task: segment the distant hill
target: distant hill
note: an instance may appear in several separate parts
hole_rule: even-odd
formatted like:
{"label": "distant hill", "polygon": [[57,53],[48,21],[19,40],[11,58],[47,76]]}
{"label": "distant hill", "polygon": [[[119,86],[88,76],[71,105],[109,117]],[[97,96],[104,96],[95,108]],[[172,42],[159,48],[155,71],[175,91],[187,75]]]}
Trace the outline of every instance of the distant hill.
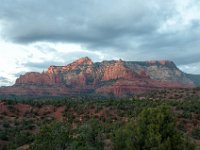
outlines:
{"label": "distant hill", "polygon": [[14,85],[9,87],[0,87],[0,95],[12,95],[47,96],[59,96],[66,95],[89,94],[111,95],[114,96],[124,96],[137,94],[146,92],[154,90],[158,90],[166,88],[191,88],[200,85],[200,75],[193,75],[187,74],[179,70],[176,66],[172,61],[165,60],[157,61],[143,61],[145,62],[132,61],[114,60],[98,62],[93,62],[89,57],[85,57],[77,60],[65,66],[50,66],[47,71],[42,73],[34,72],[29,72],[19,77]]}
{"label": "distant hill", "polygon": [[200,86],[200,75],[186,74],[187,77],[191,80],[192,80],[195,85]]}

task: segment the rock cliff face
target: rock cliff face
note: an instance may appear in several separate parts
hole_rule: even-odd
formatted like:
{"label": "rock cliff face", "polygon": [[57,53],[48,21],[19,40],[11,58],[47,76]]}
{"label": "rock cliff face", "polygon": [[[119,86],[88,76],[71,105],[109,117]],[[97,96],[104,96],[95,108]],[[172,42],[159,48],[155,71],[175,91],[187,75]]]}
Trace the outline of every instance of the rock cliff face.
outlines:
{"label": "rock cliff face", "polygon": [[195,86],[196,82],[193,81],[191,77],[179,70],[173,62],[164,60],[160,61],[152,61],[138,62],[117,60],[98,62],[94,63],[90,58],[86,57],[77,60],[65,66],[50,66],[47,71],[42,73],[32,72],[22,75],[18,78],[13,86],[9,87],[4,87],[0,88],[0,95],[7,95],[11,94],[18,95],[34,95],[38,96],[57,95],[80,94],[84,93],[85,94],[94,93],[108,95],[123,96],[135,94],[163,88],[190,88]]}

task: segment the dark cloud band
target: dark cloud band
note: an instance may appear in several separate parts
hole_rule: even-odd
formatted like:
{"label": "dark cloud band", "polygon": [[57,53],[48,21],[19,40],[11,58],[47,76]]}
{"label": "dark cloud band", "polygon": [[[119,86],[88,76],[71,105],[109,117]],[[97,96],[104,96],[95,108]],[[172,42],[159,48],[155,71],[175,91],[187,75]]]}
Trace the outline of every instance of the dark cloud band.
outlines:
{"label": "dark cloud band", "polygon": [[[32,43],[40,41],[56,42],[77,43],[90,50],[102,51],[112,56],[121,57],[123,56],[123,59],[135,60],[154,59],[169,59],[174,61],[179,65],[184,65],[199,62],[200,52],[199,53],[200,41],[200,30],[199,25],[200,19],[193,19],[185,27],[180,21],[180,15],[177,9],[177,5],[174,0],[170,0],[165,2],[161,0],[155,0],[144,2],[140,0],[113,0],[100,1],[96,0],[88,0],[87,2],[83,0],[74,1],[66,0],[53,1],[43,0],[39,1],[31,0],[0,0],[0,18],[3,36],[11,41],[23,44]],[[26,66],[41,68],[41,67],[45,67],[50,63],[33,64],[29,62]],[[180,25],[173,28],[166,22],[171,19],[174,19]],[[43,52],[50,51],[56,53],[56,49],[38,48]],[[188,9],[194,5],[200,8],[200,4],[193,0],[192,0]],[[165,27],[165,31],[161,31],[163,24]],[[126,54],[121,54],[122,52]]]}

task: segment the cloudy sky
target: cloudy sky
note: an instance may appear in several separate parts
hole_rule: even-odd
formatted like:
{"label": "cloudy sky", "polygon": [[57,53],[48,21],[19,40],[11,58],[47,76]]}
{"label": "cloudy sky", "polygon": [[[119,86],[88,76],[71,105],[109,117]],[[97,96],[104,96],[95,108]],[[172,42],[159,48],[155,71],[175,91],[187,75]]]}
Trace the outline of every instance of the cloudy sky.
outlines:
{"label": "cloudy sky", "polygon": [[0,0],[0,86],[13,84],[15,80],[19,75],[29,71],[43,71],[50,65],[64,65],[80,57],[88,56],[95,61],[100,61],[106,59],[117,59],[121,58],[125,60],[158,60],[165,59],[174,61],[180,69],[188,73],[200,74],[200,0],[194,0],[122,0],[77,0],[75,1],[69,0]]}

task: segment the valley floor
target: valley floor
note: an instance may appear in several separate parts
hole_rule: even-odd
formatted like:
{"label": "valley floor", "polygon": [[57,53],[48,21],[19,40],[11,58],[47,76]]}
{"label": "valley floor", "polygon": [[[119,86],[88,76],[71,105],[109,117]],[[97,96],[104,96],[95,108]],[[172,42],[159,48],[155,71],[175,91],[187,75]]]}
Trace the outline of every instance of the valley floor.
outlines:
{"label": "valley floor", "polygon": [[[179,90],[173,91],[161,91],[153,94],[153,93],[146,95],[142,95],[125,99],[120,99],[94,100],[90,97],[84,97],[76,99],[65,98],[56,100],[56,99],[31,100],[27,101],[17,100],[0,100],[0,150],[15,149],[21,150],[26,149],[38,149],[40,144],[52,147],[56,145],[60,145],[62,150],[67,144],[69,149],[103,149],[107,150],[112,149],[116,149],[116,141],[120,139],[120,136],[124,136],[129,137],[125,131],[129,131],[129,124],[137,124],[141,125],[140,120],[152,118],[149,122],[144,124],[148,126],[157,117],[162,117],[164,115],[168,116],[164,110],[158,110],[167,107],[175,120],[175,129],[184,140],[185,143],[189,143],[190,147],[186,147],[186,150],[196,146],[197,149],[200,142],[200,98],[198,97],[199,89],[194,89],[197,91],[195,92]],[[151,116],[144,117],[145,111],[154,112],[159,112],[159,115],[154,118]],[[51,141],[55,138],[58,141]],[[170,122],[164,122],[164,124],[168,124]],[[171,98],[168,97],[170,92]],[[64,147],[62,142],[65,142]],[[188,96],[187,92],[190,93]],[[56,143],[55,145],[51,144]]]}

